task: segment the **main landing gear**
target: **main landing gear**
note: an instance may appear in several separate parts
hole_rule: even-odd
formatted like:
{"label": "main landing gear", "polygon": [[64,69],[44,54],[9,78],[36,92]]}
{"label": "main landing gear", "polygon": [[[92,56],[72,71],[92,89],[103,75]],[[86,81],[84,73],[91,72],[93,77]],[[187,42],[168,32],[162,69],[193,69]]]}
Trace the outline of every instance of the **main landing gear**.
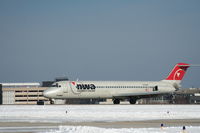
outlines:
{"label": "main landing gear", "polygon": [[[136,104],[137,98],[133,98],[133,97],[129,99],[130,104]],[[120,104],[120,99],[113,99],[113,104]]]}
{"label": "main landing gear", "polygon": [[129,100],[130,104],[136,104],[137,99],[135,98],[130,98]]}
{"label": "main landing gear", "polygon": [[118,99],[113,99],[113,104],[120,104],[120,100]]}

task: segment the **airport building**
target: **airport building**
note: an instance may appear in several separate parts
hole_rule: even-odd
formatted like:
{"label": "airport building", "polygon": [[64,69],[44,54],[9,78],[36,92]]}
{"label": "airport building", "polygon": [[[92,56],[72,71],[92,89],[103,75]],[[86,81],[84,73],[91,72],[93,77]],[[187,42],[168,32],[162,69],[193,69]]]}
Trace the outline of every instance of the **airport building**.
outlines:
{"label": "airport building", "polygon": [[173,94],[167,94],[162,96],[149,98],[142,99],[138,100],[138,104],[200,104],[200,88],[184,88],[186,89],[181,89],[177,91]]}
{"label": "airport building", "polygon": [[38,83],[1,83],[1,89],[0,93],[1,97],[1,104],[36,104],[41,101],[45,101],[47,104],[49,101],[49,100],[43,97],[43,91],[47,88],[45,87],[40,87],[40,84]]}
{"label": "airport building", "polygon": [[[60,78],[55,78],[55,80],[53,81],[43,81],[41,86],[40,83],[0,83],[0,104],[30,104],[34,105],[39,104],[50,104],[50,100],[44,97],[43,95],[43,91],[47,89],[49,87],[55,82],[67,80],[69,79],[65,77],[58,77]],[[55,99],[54,104],[64,104],[66,103],[65,101],[67,100],[56,100]]]}

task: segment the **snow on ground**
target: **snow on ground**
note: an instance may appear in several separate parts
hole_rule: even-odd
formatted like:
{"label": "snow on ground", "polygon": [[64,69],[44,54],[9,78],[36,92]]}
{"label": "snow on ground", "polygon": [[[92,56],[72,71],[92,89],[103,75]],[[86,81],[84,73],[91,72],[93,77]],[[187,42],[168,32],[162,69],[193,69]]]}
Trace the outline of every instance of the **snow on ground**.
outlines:
{"label": "snow on ground", "polygon": [[4,127],[0,127],[0,133],[9,133],[13,132],[18,133],[25,133],[29,132],[38,133],[199,133],[200,129],[200,127],[193,126],[187,127],[186,128],[183,132],[182,127],[166,127],[162,129],[160,128],[102,128],[86,126],[67,126],[51,127],[46,126],[48,127],[43,126],[45,127]]}
{"label": "snow on ground", "polygon": [[33,105],[2,105],[0,108],[0,122],[13,122],[17,121],[24,122],[53,122],[51,123],[58,122],[87,122],[96,121],[101,122],[124,121],[131,121],[144,120],[177,119],[200,119],[200,106],[196,105],[47,105],[43,106]]}
{"label": "snow on ground", "polygon": [[80,126],[61,126],[58,128],[60,129],[47,131],[43,132],[39,132],[42,133],[199,133],[200,129],[200,127],[186,127],[186,130],[184,131],[183,132],[182,127],[166,127],[162,129],[160,128],[118,128],[100,128],[96,127]]}

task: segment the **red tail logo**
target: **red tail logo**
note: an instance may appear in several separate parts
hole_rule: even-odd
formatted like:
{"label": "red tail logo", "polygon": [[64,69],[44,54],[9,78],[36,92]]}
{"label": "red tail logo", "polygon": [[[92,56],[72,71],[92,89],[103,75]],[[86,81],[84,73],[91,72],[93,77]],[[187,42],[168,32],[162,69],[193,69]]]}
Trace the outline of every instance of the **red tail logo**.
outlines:
{"label": "red tail logo", "polygon": [[74,82],[70,82],[74,85],[77,83]]}
{"label": "red tail logo", "polygon": [[191,67],[190,66],[189,64],[183,63],[179,63],[175,65],[175,66],[171,72],[166,79],[167,80],[182,80],[186,72],[187,68]]}

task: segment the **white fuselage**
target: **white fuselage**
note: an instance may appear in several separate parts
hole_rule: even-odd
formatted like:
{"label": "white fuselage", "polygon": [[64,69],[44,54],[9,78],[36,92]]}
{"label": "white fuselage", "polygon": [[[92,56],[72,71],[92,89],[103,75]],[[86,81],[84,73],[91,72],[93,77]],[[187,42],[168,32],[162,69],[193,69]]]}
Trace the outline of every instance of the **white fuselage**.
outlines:
{"label": "white fuselage", "polygon": [[44,96],[50,98],[58,99],[85,98],[117,98],[121,99],[135,97],[139,97],[137,98],[144,97],[150,95],[154,95],[165,94],[173,92],[176,90],[172,84],[168,82],[162,81],[155,82],[149,81],[139,82],[141,81],[62,81],[54,83],[53,87],[51,87],[44,92]]}

